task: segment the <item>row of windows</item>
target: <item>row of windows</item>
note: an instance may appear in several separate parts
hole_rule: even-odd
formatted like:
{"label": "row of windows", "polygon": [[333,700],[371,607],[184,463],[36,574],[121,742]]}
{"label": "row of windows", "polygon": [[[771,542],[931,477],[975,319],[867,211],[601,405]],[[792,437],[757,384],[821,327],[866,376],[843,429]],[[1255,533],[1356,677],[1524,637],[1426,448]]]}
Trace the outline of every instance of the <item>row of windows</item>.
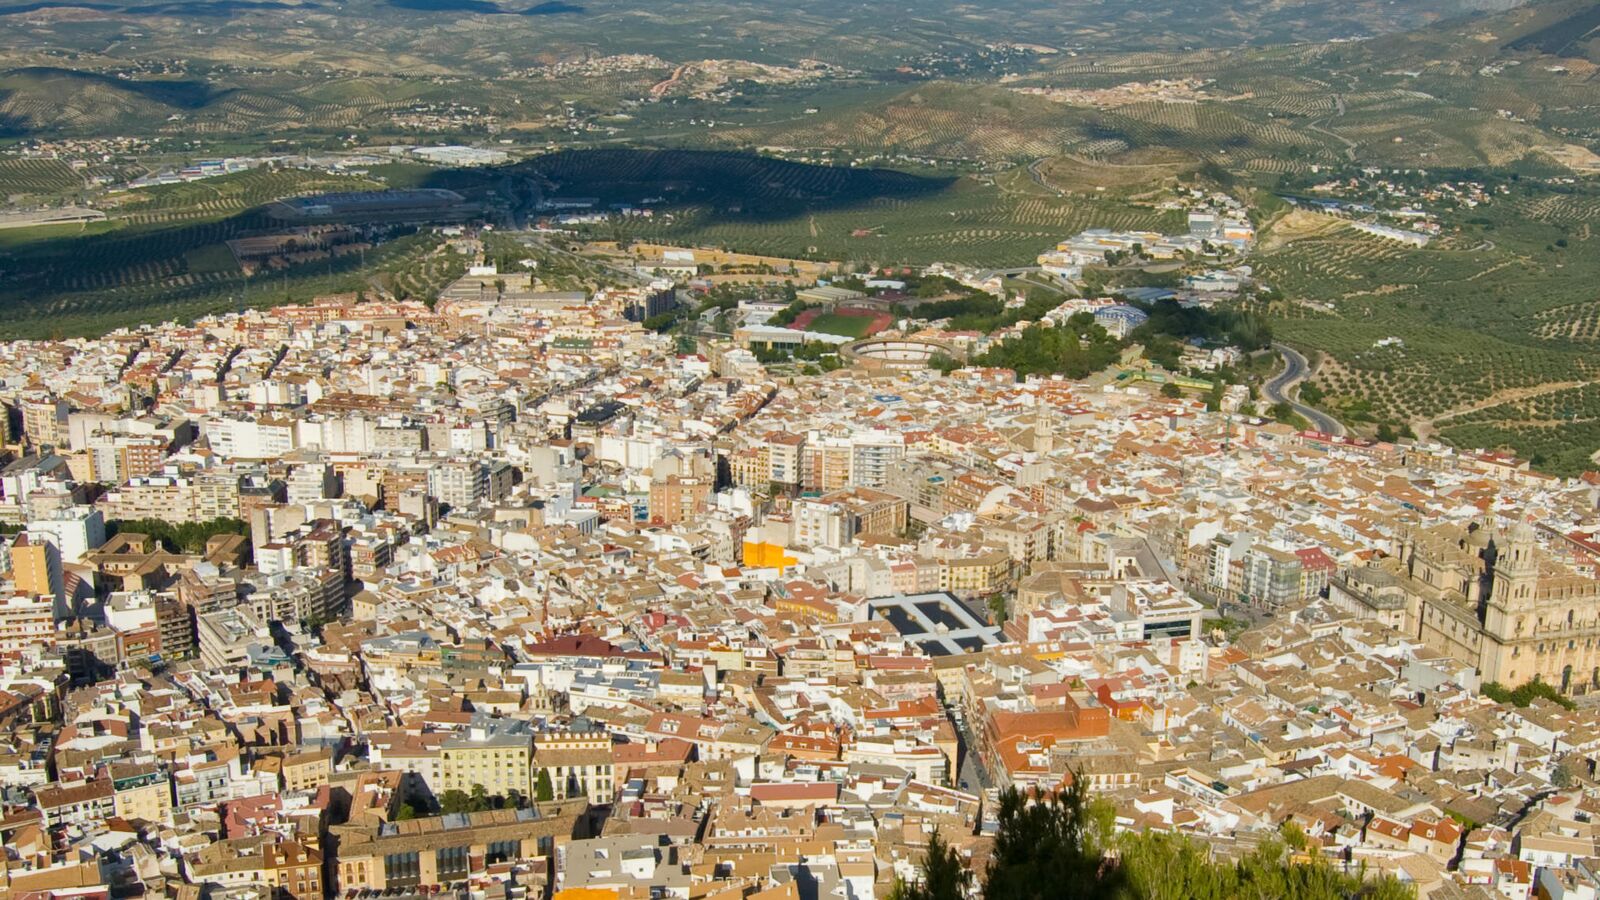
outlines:
{"label": "row of windows", "polygon": [[[1548,652],[1546,643],[1540,642],[1536,648],[1536,652],[1541,655],[1547,652],[1554,653],[1559,651],[1559,642],[1553,642],[1548,645]],[[1576,640],[1568,640],[1566,648],[1569,651],[1578,649]],[[1589,639],[1584,642],[1585,649],[1592,649],[1594,646],[1594,639]],[[1521,648],[1514,648],[1513,652],[1513,656],[1518,655],[1517,650]]]}
{"label": "row of windows", "polygon": [[417,883],[420,878],[420,857],[417,851],[389,854],[384,857],[384,872],[386,882],[393,885],[399,882],[406,882]]}
{"label": "row of windows", "polygon": [[436,851],[436,864],[439,881],[454,881],[463,879],[469,874],[470,868],[468,856],[468,848],[464,846],[444,848]]}
{"label": "row of windows", "polygon": [[491,842],[487,845],[485,859],[487,864],[493,864],[515,860],[520,857],[520,842],[513,840]]}

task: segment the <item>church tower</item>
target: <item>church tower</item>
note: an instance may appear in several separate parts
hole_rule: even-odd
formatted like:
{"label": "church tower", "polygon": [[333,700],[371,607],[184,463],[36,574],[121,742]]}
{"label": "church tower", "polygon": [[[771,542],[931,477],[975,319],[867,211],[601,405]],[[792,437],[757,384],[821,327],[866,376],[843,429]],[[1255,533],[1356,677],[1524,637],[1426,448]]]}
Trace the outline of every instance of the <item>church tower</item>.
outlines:
{"label": "church tower", "polygon": [[1493,556],[1492,586],[1485,623],[1486,631],[1505,640],[1513,640],[1530,632],[1535,623],[1524,621],[1527,613],[1533,609],[1539,571],[1538,543],[1533,525],[1521,520],[1504,534],[1504,540],[1495,542],[1497,551]]}
{"label": "church tower", "polygon": [[1041,455],[1047,455],[1055,449],[1055,431],[1054,410],[1047,402],[1036,398],[1035,403],[1035,412],[1033,426],[1035,451]]}

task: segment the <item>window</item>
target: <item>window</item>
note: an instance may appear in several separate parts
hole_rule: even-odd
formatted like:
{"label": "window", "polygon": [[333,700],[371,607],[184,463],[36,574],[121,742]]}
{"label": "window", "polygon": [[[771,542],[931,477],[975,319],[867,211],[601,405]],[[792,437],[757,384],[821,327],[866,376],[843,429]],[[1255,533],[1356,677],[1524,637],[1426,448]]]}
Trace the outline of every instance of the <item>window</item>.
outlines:
{"label": "window", "polygon": [[470,864],[468,856],[469,852],[467,847],[458,847],[442,848],[436,852],[436,865],[439,882],[462,880],[466,878],[469,873]]}
{"label": "window", "polygon": [[485,859],[487,864],[492,864],[515,860],[520,856],[520,842],[512,840],[490,842],[487,846]]}
{"label": "window", "polygon": [[388,885],[408,887],[418,885],[420,876],[420,857],[417,851],[389,854],[384,857],[384,866],[385,880]]}

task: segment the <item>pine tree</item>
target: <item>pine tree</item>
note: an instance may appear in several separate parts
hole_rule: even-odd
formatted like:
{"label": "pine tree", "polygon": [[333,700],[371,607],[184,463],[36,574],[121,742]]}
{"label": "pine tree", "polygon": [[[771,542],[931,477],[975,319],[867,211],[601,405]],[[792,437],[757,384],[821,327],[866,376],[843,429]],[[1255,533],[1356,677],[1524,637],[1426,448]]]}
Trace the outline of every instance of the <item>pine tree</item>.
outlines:
{"label": "pine tree", "polygon": [[891,900],[966,900],[974,877],[954,847],[945,842],[936,830],[930,838],[928,849],[920,868],[920,879],[913,883],[897,878],[889,896]]}

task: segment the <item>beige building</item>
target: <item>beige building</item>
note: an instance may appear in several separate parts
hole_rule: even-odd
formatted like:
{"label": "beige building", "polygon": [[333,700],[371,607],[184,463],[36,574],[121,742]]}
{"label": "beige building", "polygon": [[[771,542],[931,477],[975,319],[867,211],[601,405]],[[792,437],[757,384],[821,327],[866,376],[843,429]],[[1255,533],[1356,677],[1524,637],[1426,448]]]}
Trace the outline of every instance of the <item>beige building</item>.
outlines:
{"label": "beige building", "polygon": [[169,779],[154,764],[114,764],[109,769],[114,790],[113,803],[115,815],[129,821],[168,822],[172,811],[172,789]]}
{"label": "beige building", "polygon": [[536,735],[533,766],[532,796],[536,797],[541,773],[548,777],[553,799],[560,800],[582,796],[598,803],[610,802],[616,788],[610,734],[604,731],[584,732],[549,732]]}
{"label": "beige building", "polygon": [[575,836],[588,803],[576,801],[562,806],[542,806],[537,816],[528,810],[498,810],[469,814],[464,825],[455,825],[438,816],[378,826],[336,826],[333,832],[339,846],[334,891],[355,887],[383,890],[452,883],[483,876],[489,866],[551,859],[557,845]]}
{"label": "beige building", "polygon": [[1477,525],[1464,528],[1448,524],[1407,533],[1397,557],[1352,570],[1335,579],[1331,592],[1342,606],[1371,612],[1368,617],[1393,621],[1400,596],[1405,599],[1404,630],[1428,646],[1476,668],[1483,681],[1515,687],[1537,678],[1569,694],[1585,693],[1600,686],[1600,581],[1576,572],[1542,549],[1534,526],[1524,522],[1498,533]]}
{"label": "beige building", "polygon": [[323,897],[322,880],[323,858],[320,852],[272,833],[265,835],[219,841],[205,847],[191,867],[191,877],[196,883],[224,887],[263,885],[268,887],[274,900],[312,900]]}
{"label": "beige building", "polygon": [[481,717],[476,719],[462,732],[448,739],[441,745],[439,761],[440,783],[433,788],[440,793],[454,789],[470,794],[475,785],[481,785],[488,795],[507,796],[512,790],[526,797],[530,790],[531,733],[526,723],[518,720]]}

